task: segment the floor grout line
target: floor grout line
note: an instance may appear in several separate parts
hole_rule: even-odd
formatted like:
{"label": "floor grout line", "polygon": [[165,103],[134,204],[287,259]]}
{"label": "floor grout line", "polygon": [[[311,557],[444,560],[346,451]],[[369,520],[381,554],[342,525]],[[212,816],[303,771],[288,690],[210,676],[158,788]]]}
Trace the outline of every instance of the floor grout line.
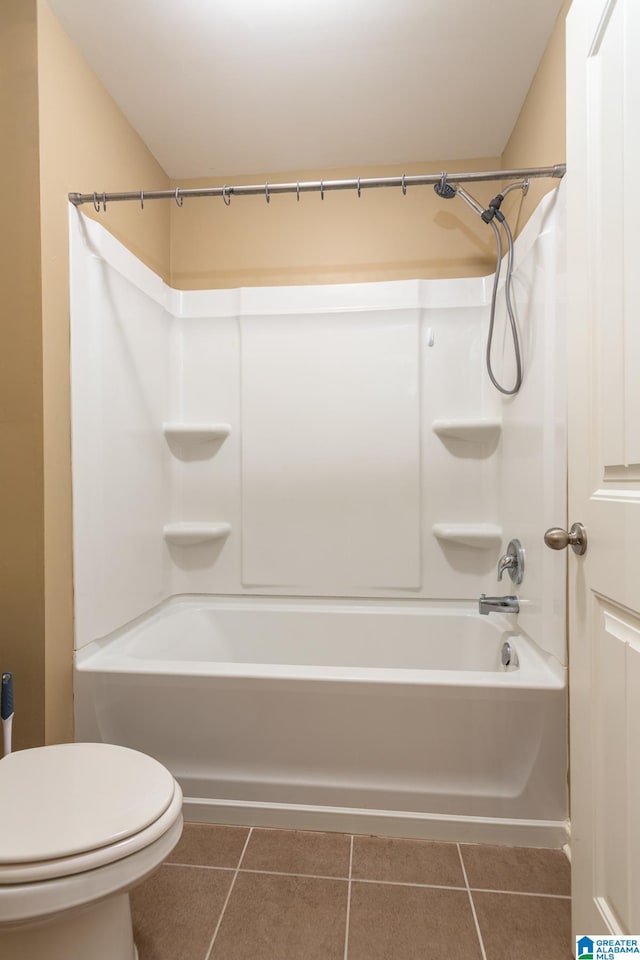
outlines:
{"label": "floor grout line", "polygon": [[423,884],[410,882],[383,880],[360,878],[353,878],[354,883],[374,884],[407,887],[413,887],[423,889],[430,889],[449,890],[461,892],[466,892],[465,886],[458,886],[435,884]]}
{"label": "floor grout line", "polygon": [[567,900],[571,900],[571,896],[567,895],[553,894],[536,892],[524,891],[502,890],[490,888],[478,888],[474,887],[469,889],[474,893],[484,893],[530,897],[539,897],[551,899]]}
{"label": "floor grout line", "polygon": [[270,870],[264,870],[249,868],[242,868],[239,872],[252,874],[280,876],[298,878],[306,878],[322,880],[329,880],[348,883],[349,878],[345,876],[325,875],[316,875],[304,873],[294,873]]}
{"label": "floor grout line", "polygon": [[345,935],[344,956],[344,960],[347,960],[348,954],[350,915],[351,897],[352,875],[354,836],[351,834],[350,841],[349,870],[346,914]]}
{"label": "floor grout line", "polygon": [[184,867],[196,869],[214,870],[230,872],[237,872],[251,874],[267,875],[325,880],[331,880],[343,882],[348,882],[348,876],[330,875],[317,875],[305,873],[296,873],[272,870],[268,870],[249,868],[242,868],[224,867],[202,864],[185,864],[174,862],[163,864],[170,867]]}
{"label": "floor grout line", "polygon": [[241,870],[241,866],[252,835],[254,831],[254,827],[250,827],[249,832],[242,850],[238,863],[237,867],[237,871]]}
{"label": "floor grout line", "polygon": [[248,834],[236,868],[225,900],[217,923],[207,952],[205,956],[204,960],[210,960],[211,954],[228,904],[237,878],[240,871],[240,867],[242,862],[250,840],[253,831],[253,827],[251,827]]}
{"label": "floor grout line", "polygon": [[175,862],[163,864],[168,867],[181,867],[239,873],[329,880],[352,883],[376,884],[459,891],[471,890],[472,893],[489,893],[503,895],[538,897],[565,900],[571,900],[571,895],[551,894],[542,892],[520,891],[501,889],[472,887],[467,884],[456,885],[434,884],[353,877],[351,872],[352,868],[350,863],[350,875],[345,876],[335,875],[319,875],[304,873],[298,873],[250,868],[217,866],[204,864],[190,864]]}
{"label": "floor grout line", "polygon": [[207,864],[173,862],[174,861],[168,862],[164,861],[163,867],[175,867],[199,869],[214,870],[230,872],[236,872],[238,868],[226,866],[219,866]]}
{"label": "floor grout line", "polygon": [[487,958],[482,936],[470,886],[469,885],[467,874],[462,854],[460,843],[456,843],[457,848],[464,879],[477,934],[483,960],[487,960]]}

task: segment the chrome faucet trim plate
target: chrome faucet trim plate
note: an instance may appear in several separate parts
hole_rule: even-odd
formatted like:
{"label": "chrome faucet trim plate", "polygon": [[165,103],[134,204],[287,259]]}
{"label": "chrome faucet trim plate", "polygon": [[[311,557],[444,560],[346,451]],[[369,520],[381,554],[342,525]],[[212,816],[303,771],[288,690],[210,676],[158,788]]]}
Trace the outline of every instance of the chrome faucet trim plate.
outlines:
{"label": "chrome faucet trim plate", "polygon": [[524,575],[524,550],[519,540],[513,538],[508,545],[506,554],[501,557],[498,563],[497,574],[497,580],[501,581],[505,570],[507,571],[511,580],[516,586],[522,583]]}

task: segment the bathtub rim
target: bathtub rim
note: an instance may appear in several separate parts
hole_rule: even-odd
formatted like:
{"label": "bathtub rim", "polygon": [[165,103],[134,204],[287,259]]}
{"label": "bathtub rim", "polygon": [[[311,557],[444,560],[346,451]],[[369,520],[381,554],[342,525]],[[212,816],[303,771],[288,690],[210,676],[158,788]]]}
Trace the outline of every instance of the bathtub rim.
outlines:
{"label": "bathtub rim", "polygon": [[290,610],[326,613],[333,611],[364,612],[398,611],[455,618],[459,617],[480,620],[475,601],[441,601],[410,599],[315,598],[227,595],[180,594],[171,597],[106,636],[92,641],[74,652],[74,670],[83,673],[106,673],[225,678],[230,680],[354,684],[398,685],[421,688],[461,686],[475,688],[532,690],[565,689],[567,685],[567,669],[519,628],[515,615],[496,614],[491,622],[500,638],[515,641],[520,661],[520,668],[501,671],[357,666],[332,666],[274,663],[138,658],[127,655],[121,648],[138,633],[164,617],[168,611],[216,606],[226,610],[268,610],[284,612]]}

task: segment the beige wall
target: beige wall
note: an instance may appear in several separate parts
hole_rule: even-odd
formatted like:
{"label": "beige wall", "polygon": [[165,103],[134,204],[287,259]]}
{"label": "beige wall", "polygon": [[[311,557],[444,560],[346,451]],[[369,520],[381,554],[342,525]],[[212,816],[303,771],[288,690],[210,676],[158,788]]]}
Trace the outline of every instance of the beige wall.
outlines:
{"label": "beige wall", "polygon": [[[323,201],[318,194],[303,195],[298,204],[295,195],[273,196],[269,204],[261,197],[234,198],[226,208],[220,198],[185,202],[183,207],[171,206],[171,284],[181,289],[286,284],[304,284],[483,275],[491,271],[493,234],[462,204],[443,201],[428,187],[416,187],[406,196],[390,189],[363,191],[359,200],[355,192],[326,193]],[[463,161],[447,160],[437,162],[343,170],[310,170],[272,174],[260,172],[244,177],[229,176],[225,182],[242,183],[330,179],[409,175],[435,169],[453,171],[500,168],[499,157]],[[225,179],[182,181],[171,186],[194,187],[203,184],[222,185]],[[476,194],[488,200],[496,187],[477,185]]]}
{"label": "beige wall", "polygon": [[[59,279],[67,276],[67,193],[72,192],[90,192],[97,189],[116,191],[134,188],[167,189],[167,177],[52,14],[45,0],[38,0],[38,60],[39,76],[43,259],[48,285],[53,283],[52,269]],[[95,217],[114,235],[163,278],[169,277],[169,204],[149,202],[143,212],[136,203],[109,204],[106,213],[95,214],[91,205],[81,207],[84,214]],[[67,310],[67,301],[58,300],[59,309]]]}
{"label": "beige wall", "polygon": [[38,135],[36,0],[4,0],[0,5],[0,126],[3,146],[0,152],[0,179],[4,186],[0,238],[0,276],[2,337],[0,368],[0,670],[14,671],[16,701],[22,719],[14,724],[14,744],[17,749],[43,740],[44,728],[44,575],[41,315]]}
{"label": "beige wall", "polygon": [[[16,689],[15,747],[72,738],[72,557],[69,378],[68,191],[94,190],[99,184],[112,191],[137,184],[153,190],[168,187],[166,176],[57,23],[44,0],[4,0],[0,6],[0,121],[3,133],[0,167],[5,190],[0,255],[4,347],[0,353],[0,517],[3,536],[0,557],[0,670],[14,670]],[[133,205],[113,205],[100,217],[105,226],[155,271],[169,278],[169,209],[167,204],[152,204],[143,211]]]}
{"label": "beige wall", "polygon": [[[531,85],[517,121],[503,152],[501,165],[505,169],[529,166],[542,166],[566,162],[565,21],[572,0],[565,0],[554,29]],[[553,180],[533,180],[526,198],[522,199],[515,191],[505,201],[504,210],[510,221],[514,218],[515,231],[519,232],[527,221],[544,194],[555,188],[558,183]]]}
{"label": "beige wall", "polygon": [[[68,206],[67,195],[70,191],[86,192],[101,188],[116,191],[137,184],[148,189],[166,189],[169,180],[52,15],[45,1],[38,0],[38,50],[40,117],[40,170],[42,237],[42,314],[44,427],[45,659],[45,735],[48,743],[72,738],[72,568],[69,363]],[[148,204],[142,212],[136,204],[111,205],[100,217],[102,224],[163,278],[169,278],[169,211],[167,203]],[[83,208],[83,212],[93,215],[93,208]]]}
{"label": "beige wall", "polygon": [[[227,209],[221,199],[186,202],[183,208],[171,205],[171,283],[180,289],[193,289],[294,283],[301,284],[485,275],[494,269],[494,235],[461,203],[446,204],[428,188],[415,188],[409,199],[391,190],[369,191],[360,198],[343,192],[327,193],[323,202],[318,195],[305,195],[298,204],[294,196],[272,197],[270,204],[259,198],[235,198]],[[406,165],[329,171],[325,169],[274,173],[257,172],[251,176],[175,182],[171,186],[191,187],[229,183],[331,179],[408,174],[436,170],[506,169],[560,163],[565,161],[565,96],[564,23],[570,2],[566,0],[502,157],[480,158],[466,162],[444,160]],[[514,192],[505,203],[505,209],[518,234],[544,194],[558,185],[555,180],[533,181],[526,199]],[[487,200],[497,192],[497,185],[473,185],[469,190],[481,200]]]}

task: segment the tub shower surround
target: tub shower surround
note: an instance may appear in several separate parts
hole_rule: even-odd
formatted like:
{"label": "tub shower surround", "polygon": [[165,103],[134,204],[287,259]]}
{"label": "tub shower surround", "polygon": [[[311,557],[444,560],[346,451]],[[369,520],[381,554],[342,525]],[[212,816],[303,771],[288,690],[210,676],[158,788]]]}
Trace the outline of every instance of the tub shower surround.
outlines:
{"label": "tub shower surround", "polygon": [[[514,283],[528,366],[519,396],[503,400],[489,385],[482,365],[492,278],[189,292],[171,290],[98,225],[71,208],[73,425],[77,737],[135,746],[157,757],[175,773],[186,793],[189,819],[546,845],[564,843],[566,808],[566,722],[563,560],[542,551],[542,531],[564,517],[564,448],[560,196],[546,197],[517,243]],[[496,583],[496,559],[514,535],[524,544],[528,561],[518,617],[478,617],[477,596],[505,592]],[[517,654],[509,667],[500,662],[505,637]]]}

